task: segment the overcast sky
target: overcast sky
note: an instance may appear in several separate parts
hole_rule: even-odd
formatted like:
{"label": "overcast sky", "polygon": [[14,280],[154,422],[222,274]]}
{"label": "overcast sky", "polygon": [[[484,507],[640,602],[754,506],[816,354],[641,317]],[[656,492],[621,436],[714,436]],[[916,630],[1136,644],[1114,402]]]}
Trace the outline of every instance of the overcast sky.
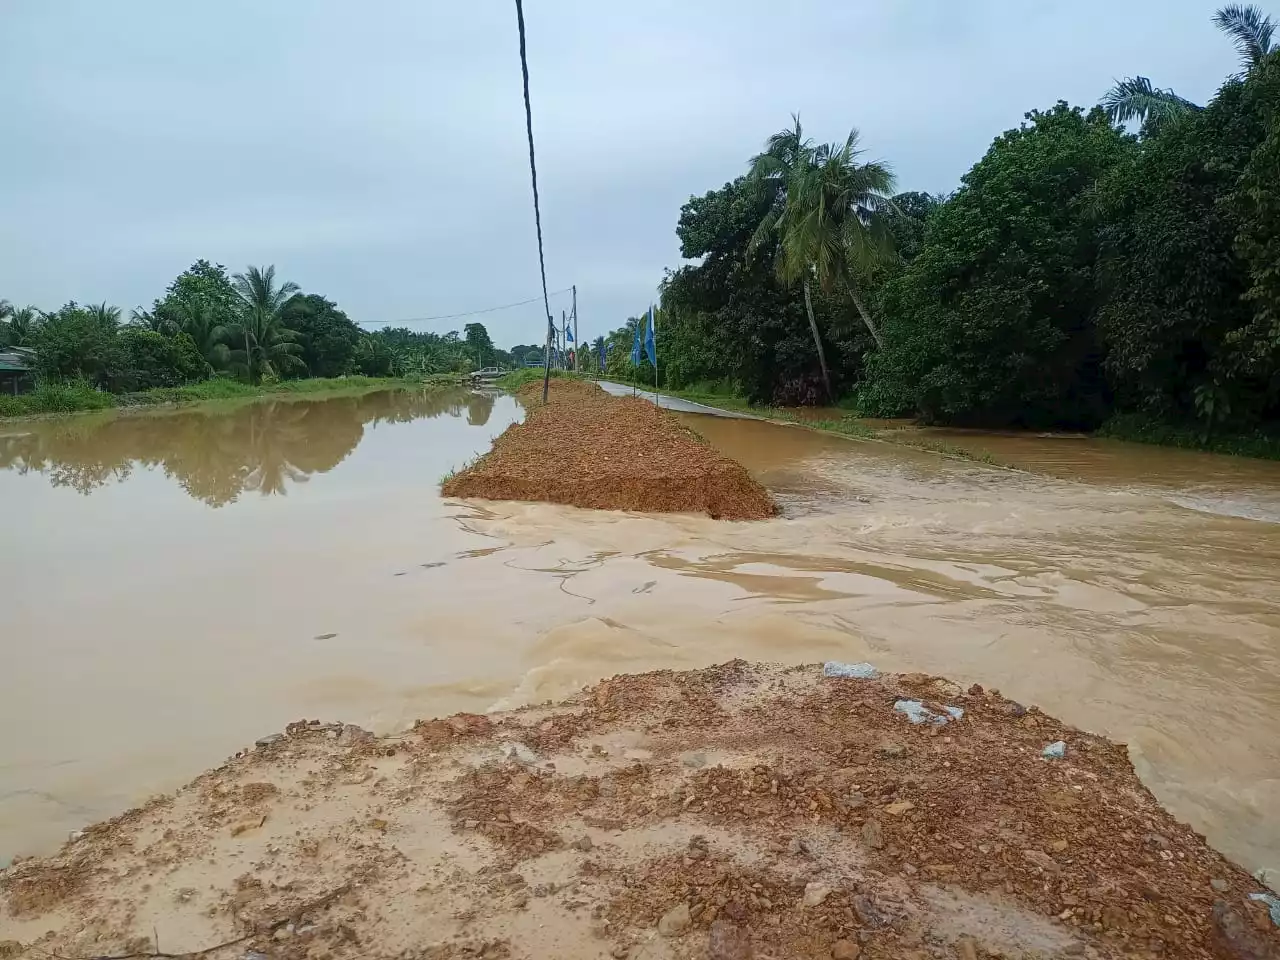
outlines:
{"label": "overcast sky", "polygon": [[[202,256],[233,268],[273,262],[282,276],[335,300],[357,321],[389,322],[513,302],[539,293],[513,0],[226,0],[200,4],[162,0],[0,0],[0,297],[49,309],[69,300],[148,306],[180,270]],[[738,175],[750,155],[797,110],[814,138],[834,141],[857,125],[870,156],[890,162],[903,189],[948,191],[1000,133],[1030,109],[1063,100],[1092,105],[1117,76],[1138,72],[1201,103],[1235,67],[1234,49],[1210,24],[1212,3],[1168,0],[1157,5],[1098,0],[793,0],[788,4],[755,0],[525,0],[549,288],[577,285],[583,335],[595,336],[646,307],[666,267],[680,263],[674,228],[681,203]],[[500,346],[541,340],[540,304],[481,316]],[[440,331],[462,326],[460,320],[416,325]]]}

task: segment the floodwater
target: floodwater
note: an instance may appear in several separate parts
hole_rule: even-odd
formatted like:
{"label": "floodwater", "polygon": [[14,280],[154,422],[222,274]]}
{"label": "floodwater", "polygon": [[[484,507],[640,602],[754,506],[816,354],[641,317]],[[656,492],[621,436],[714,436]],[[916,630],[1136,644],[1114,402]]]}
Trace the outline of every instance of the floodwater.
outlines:
{"label": "floodwater", "polygon": [[730,524],[697,517],[590,512],[549,505],[440,500],[439,476],[473,456],[520,413],[509,396],[384,392],[355,397],[261,403],[229,409],[0,426],[0,612],[0,726],[0,856],[50,849],[70,830],[182,782],[260,736],[301,717],[345,720],[389,732],[423,716],[558,698],[613,672],[699,666],[736,657],[789,662],[867,659],[888,670],[921,670],[987,686],[1129,745],[1138,773],[1168,807],[1249,869],[1280,863],[1280,491],[1280,465],[1075,438],[968,434],[958,445],[988,450],[1020,471],[964,462],[889,443],[850,440],[763,421],[680,415],[773,490],[785,510],[777,521]]}

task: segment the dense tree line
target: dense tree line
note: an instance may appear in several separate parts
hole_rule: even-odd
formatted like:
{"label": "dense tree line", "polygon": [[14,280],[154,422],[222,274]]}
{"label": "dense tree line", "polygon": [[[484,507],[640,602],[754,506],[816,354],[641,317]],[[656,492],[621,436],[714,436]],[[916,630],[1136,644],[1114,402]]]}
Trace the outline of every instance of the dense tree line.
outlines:
{"label": "dense tree line", "polygon": [[[1216,19],[1241,48],[1242,67],[1204,107],[1155,88],[1143,77],[1124,81],[1092,110],[1060,104],[1028,113],[1023,124],[998,136],[949,197],[896,193],[888,168],[861,159],[856,134],[829,146],[806,140],[799,122],[771,137],[738,178],[683,205],[676,230],[684,257],[698,262],[669,272],[663,285],[658,344],[664,384],[731,389],[763,403],[822,403],[841,396],[869,415],[915,415],[934,422],[1092,428],[1120,415],[1236,432],[1270,429],[1280,420],[1280,60],[1269,19],[1249,7],[1223,9]],[[631,322],[610,335],[612,375],[653,377],[630,366]]]}
{"label": "dense tree line", "polygon": [[250,267],[242,274],[229,275],[224,267],[201,259],[179,275],[150,309],[135,309],[127,323],[116,306],[69,303],[57,310],[17,309],[0,300],[0,346],[29,350],[37,379],[48,382],[81,382],[115,393],[189,384],[214,377],[231,377],[254,384],[268,380],[360,374],[368,376],[413,376],[462,371],[503,361],[506,355],[495,349],[483,324],[467,324],[462,335],[455,331],[443,334],[390,327],[366,333],[333,302],[318,294],[302,292],[295,283],[277,281],[275,267]]}

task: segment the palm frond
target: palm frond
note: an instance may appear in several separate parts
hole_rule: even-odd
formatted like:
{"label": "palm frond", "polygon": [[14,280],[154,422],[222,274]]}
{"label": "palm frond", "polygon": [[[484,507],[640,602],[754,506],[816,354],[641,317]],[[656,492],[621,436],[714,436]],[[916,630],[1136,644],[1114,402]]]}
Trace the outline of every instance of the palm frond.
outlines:
{"label": "palm frond", "polygon": [[1102,98],[1100,105],[1113,123],[1124,124],[1132,120],[1161,122],[1189,111],[1199,109],[1196,105],[1178,95],[1171,89],[1156,89],[1148,78],[1140,76],[1119,80]]}
{"label": "palm frond", "polygon": [[1274,49],[1273,40],[1276,25],[1259,7],[1252,5],[1230,4],[1219,9],[1212,18],[1214,25],[1230,37],[1239,54],[1242,67],[1247,70],[1257,66]]}
{"label": "palm frond", "polygon": [[749,255],[753,255],[775,232],[781,212],[775,207],[771,207],[753,233],[748,243],[747,251]]}

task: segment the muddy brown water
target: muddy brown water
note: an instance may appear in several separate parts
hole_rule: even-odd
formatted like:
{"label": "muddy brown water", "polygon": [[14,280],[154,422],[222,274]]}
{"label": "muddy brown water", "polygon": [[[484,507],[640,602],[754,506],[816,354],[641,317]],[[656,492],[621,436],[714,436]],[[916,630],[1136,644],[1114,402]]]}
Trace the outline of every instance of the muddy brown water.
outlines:
{"label": "muddy brown water", "polygon": [[546,505],[451,502],[437,496],[440,476],[478,453],[521,412],[510,396],[402,391],[175,412],[0,425],[0,857],[51,850],[68,832],[181,782],[298,717],[339,719],[390,732],[419,717],[557,698],[613,672],[706,665],[735,657],[790,662],[867,659],[888,670],[921,670],[979,683],[1128,744],[1140,775],[1163,802],[1250,870],[1280,861],[1280,464],[1083,439],[979,434],[940,438],[1020,466],[1008,471],[886,443],[850,440],[767,422],[686,414],[688,424],[759,477],[784,506],[779,520],[732,525],[698,517],[598,513]]}

